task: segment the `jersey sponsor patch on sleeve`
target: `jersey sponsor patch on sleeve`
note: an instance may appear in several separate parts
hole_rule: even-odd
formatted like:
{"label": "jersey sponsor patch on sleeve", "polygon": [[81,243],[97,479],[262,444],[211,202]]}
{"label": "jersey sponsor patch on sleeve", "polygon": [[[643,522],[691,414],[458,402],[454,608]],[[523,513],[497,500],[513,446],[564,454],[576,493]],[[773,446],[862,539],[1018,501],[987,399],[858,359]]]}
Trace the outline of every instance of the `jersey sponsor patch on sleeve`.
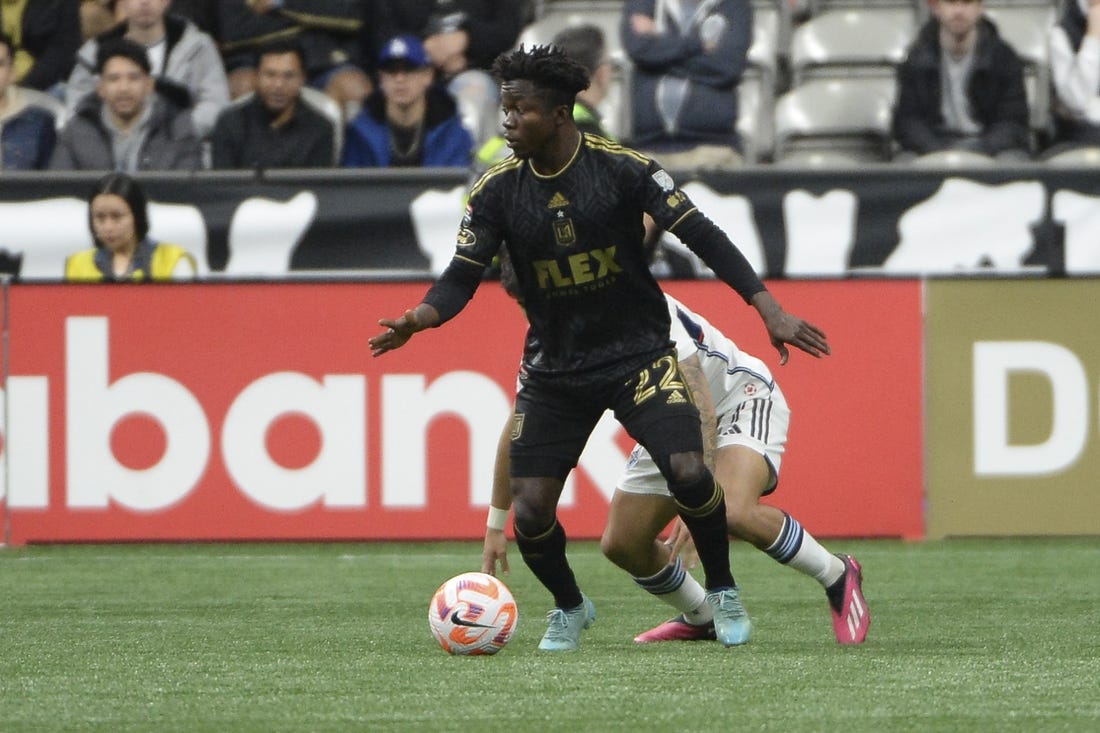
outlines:
{"label": "jersey sponsor patch on sleeve", "polygon": [[675,190],[676,186],[671,176],[663,169],[659,169],[654,173],[652,175],[653,180],[658,184],[663,191],[668,192]]}
{"label": "jersey sponsor patch on sleeve", "polygon": [[472,229],[465,227],[461,227],[456,238],[456,242],[459,247],[469,247],[474,245],[477,241],[476,236]]}

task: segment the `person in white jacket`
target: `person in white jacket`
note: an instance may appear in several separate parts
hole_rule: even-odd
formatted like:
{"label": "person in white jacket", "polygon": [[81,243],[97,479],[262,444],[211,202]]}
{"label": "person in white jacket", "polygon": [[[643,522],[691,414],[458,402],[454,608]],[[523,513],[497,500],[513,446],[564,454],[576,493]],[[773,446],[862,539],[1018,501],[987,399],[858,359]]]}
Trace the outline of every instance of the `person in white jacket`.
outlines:
{"label": "person in white jacket", "polygon": [[190,21],[167,13],[170,0],[121,0],[127,20],[100,35],[85,42],[78,51],[77,61],[66,86],[66,108],[71,116],[84,97],[96,90],[96,57],[100,44],[121,37],[137,42],[146,48],[155,78],[162,84],[169,83],[185,89],[190,96],[192,125],[200,138],[205,138],[212,130],[220,112],[229,102],[228,84],[222,59],[212,38]]}
{"label": "person in white jacket", "polygon": [[1049,32],[1049,59],[1054,91],[1053,108],[1056,127],[1051,152],[1061,151],[1069,147],[1100,146],[1100,0],[1071,0],[1065,4],[1062,16]]}

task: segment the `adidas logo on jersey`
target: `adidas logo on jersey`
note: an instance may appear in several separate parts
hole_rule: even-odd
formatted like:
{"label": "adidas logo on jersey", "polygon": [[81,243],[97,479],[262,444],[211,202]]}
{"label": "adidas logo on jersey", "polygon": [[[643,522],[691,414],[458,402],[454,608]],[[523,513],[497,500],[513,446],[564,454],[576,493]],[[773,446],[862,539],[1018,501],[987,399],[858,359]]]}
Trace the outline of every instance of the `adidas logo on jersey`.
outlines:
{"label": "adidas logo on jersey", "polygon": [[666,401],[666,404],[682,404],[687,402],[683,394],[678,390],[674,390],[669,396]]}
{"label": "adidas logo on jersey", "polygon": [[548,203],[548,209],[556,209],[563,208],[570,205],[570,201],[565,196],[559,192],[556,192]]}

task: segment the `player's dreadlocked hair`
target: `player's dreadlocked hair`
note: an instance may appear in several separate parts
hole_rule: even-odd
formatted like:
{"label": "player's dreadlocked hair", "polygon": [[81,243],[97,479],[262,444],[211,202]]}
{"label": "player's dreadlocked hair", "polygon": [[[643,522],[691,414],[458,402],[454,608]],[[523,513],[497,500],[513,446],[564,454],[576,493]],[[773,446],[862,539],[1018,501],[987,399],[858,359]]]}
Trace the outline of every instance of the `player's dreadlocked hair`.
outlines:
{"label": "player's dreadlocked hair", "polygon": [[527,49],[523,47],[500,55],[496,59],[491,70],[500,82],[519,80],[530,81],[550,106],[566,105],[571,109],[577,94],[588,88],[590,82],[587,70],[557,47],[552,45],[536,46]]}

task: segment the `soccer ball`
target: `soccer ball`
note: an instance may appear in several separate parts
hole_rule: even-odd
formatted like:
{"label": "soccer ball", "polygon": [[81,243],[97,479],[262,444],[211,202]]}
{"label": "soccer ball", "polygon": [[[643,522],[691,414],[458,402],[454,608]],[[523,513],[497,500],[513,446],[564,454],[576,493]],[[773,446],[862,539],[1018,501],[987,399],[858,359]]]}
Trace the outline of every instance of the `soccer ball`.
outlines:
{"label": "soccer ball", "polygon": [[428,618],[432,634],[444,651],[454,655],[492,655],[504,647],[513,635],[518,619],[517,608],[512,594],[502,581],[491,575],[479,572],[467,572],[451,578],[443,583],[434,594],[429,607]]}

